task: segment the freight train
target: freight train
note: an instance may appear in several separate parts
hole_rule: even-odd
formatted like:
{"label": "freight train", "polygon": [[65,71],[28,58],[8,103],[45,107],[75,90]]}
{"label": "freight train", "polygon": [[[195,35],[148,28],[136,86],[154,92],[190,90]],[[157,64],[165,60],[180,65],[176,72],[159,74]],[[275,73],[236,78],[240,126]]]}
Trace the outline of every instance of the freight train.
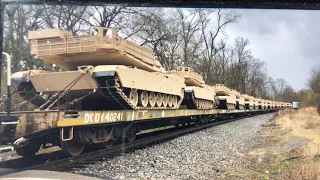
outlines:
{"label": "freight train", "polygon": [[17,106],[31,104],[35,107],[35,111],[16,111],[7,116],[7,111],[0,114],[1,125],[0,130],[1,143],[11,143],[19,155],[26,157],[34,156],[42,145],[43,149],[48,144],[60,146],[67,156],[79,156],[87,145],[91,144],[98,144],[106,148],[111,147],[119,138],[132,143],[137,135],[144,130],[166,126],[190,123],[207,122],[210,118],[225,114],[249,113],[266,110],[273,110],[292,107],[292,103],[270,101],[243,94],[220,84],[213,86],[205,84],[202,76],[194,71],[189,67],[180,67],[172,71],[166,71],[157,60],[152,52],[145,48],[118,36],[116,29],[91,26],[88,35],[73,36],[70,32],[56,29],[51,29],[28,32],[31,55],[48,63],[56,65],[58,71],[31,70],[14,73],[11,78],[15,84],[17,93],[25,100]]}

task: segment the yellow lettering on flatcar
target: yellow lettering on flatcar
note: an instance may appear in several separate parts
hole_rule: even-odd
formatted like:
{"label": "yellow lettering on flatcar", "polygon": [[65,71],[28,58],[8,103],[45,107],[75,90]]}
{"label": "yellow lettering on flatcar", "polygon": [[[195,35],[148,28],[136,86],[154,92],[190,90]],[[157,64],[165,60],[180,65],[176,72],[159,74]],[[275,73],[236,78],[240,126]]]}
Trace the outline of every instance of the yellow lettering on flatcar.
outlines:
{"label": "yellow lettering on flatcar", "polygon": [[108,113],[102,112],[103,113],[97,112],[86,112],[84,116],[85,124],[97,124],[101,123],[110,122],[122,121],[123,115],[123,113],[119,112],[106,112]]}

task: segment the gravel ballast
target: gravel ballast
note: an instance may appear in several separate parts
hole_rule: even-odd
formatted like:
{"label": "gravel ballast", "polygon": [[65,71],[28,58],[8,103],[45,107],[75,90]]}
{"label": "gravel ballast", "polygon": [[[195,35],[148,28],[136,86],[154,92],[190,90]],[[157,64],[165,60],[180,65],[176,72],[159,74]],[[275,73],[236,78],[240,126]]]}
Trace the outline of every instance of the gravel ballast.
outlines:
{"label": "gravel ballast", "polygon": [[73,173],[103,178],[122,179],[217,179],[226,178],[226,174],[237,166],[236,161],[239,158],[254,144],[254,139],[258,136],[263,124],[267,123],[269,119],[273,117],[274,113],[247,118],[217,126],[173,139],[166,142],[110,158],[104,158],[102,160],[78,169],[73,169]]}

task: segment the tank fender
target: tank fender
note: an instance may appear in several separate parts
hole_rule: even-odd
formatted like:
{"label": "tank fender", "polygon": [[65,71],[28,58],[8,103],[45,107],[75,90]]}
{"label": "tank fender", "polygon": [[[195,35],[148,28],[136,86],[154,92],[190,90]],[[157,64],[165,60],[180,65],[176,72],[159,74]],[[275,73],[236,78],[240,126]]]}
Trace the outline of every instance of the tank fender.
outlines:
{"label": "tank fender", "polygon": [[28,76],[29,72],[27,71],[23,71],[21,72],[17,72],[11,75],[11,79],[12,83],[25,82],[29,82],[30,80]]}
{"label": "tank fender", "polygon": [[193,92],[195,96],[195,98],[206,99],[204,100],[214,101],[215,99],[215,97],[214,92],[207,88],[205,88],[194,86],[187,86],[185,89],[186,92]]}
{"label": "tank fender", "polygon": [[99,65],[101,66],[96,66],[92,72],[92,77],[100,77],[111,76],[115,76],[116,72],[117,69],[120,68],[127,68],[123,66],[113,65]]}
{"label": "tank fender", "polygon": [[215,97],[219,100],[224,100],[229,104],[236,104],[236,97],[234,96],[217,96]]}
{"label": "tank fender", "polygon": [[29,70],[27,71],[23,71],[17,72],[11,75],[11,77],[12,83],[23,82],[30,82],[29,74],[30,75],[34,75],[44,73],[49,71],[39,70]]}

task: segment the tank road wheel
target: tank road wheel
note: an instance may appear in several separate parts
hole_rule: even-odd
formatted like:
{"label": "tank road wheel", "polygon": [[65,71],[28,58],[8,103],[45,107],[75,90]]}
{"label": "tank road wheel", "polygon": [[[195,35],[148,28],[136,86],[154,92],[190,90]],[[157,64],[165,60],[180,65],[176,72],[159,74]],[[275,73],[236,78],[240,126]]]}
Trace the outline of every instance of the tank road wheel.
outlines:
{"label": "tank road wheel", "polygon": [[204,100],[204,105],[205,103],[204,108],[204,109],[208,109],[208,101],[206,100]]}
{"label": "tank road wheel", "polygon": [[178,104],[178,99],[176,95],[174,95],[172,99],[172,103],[174,108],[177,108]]}
{"label": "tank road wheel", "polygon": [[165,94],[163,94],[163,106],[166,107],[167,107],[168,103],[168,98],[166,97],[169,97]]}
{"label": "tank road wheel", "polygon": [[162,94],[161,93],[157,93],[156,98],[156,103],[157,107],[161,107],[162,106],[163,98]]}
{"label": "tank road wheel", "polygon": [[230,110],[235,110],[236,109],[236,105],[232,104],[227,104],[227,109]]}
{"label": "tank road wheel", "polygon": [[140,93],[139,100],[139,105],[144,106],[142,107],[147,107],[148,103],[148,95],[147,91],[143,91]]}
{"label": "tank road wheel", "polygon": [[133,104],[131,105],[137,106],[138,102],[138,94],[137,90],[131,89],[130,94],[129,92],[129,96],[130,102]]}
{"label": "tank road wheel", "polygon": [[149,103],[151,107],[154,107],[156,103],[157,99],[155,93],[154,92],[150,92],[149,97]]}
{"label": "tank road wheel", "polygon": [[72,140],[66,141],[61,141],[61,147],[65,155],[69,157],[72,157],[80,155],[83,151],[85,147],[85,144],[81,142],[80,141],[78,137],[79,136],[74,136]]}
{"label": "tank road wheel", "polygon": [[199,99],[199,109],[203,109],[203,101]]}
{"label": "tank road wheel", "polygon": [[38,151],[40,149],[41,143],[36,143],[36,142],[34,143],[30,143],[26,145],[23,147],[16,148],[16,153],[21,156],[28,158],[34,156]]}
{"label": "tank road wheel", "polygon": [[172,101],[173,98],[172,95],[168,95],[168,107],[172,107],[173,104]]}

